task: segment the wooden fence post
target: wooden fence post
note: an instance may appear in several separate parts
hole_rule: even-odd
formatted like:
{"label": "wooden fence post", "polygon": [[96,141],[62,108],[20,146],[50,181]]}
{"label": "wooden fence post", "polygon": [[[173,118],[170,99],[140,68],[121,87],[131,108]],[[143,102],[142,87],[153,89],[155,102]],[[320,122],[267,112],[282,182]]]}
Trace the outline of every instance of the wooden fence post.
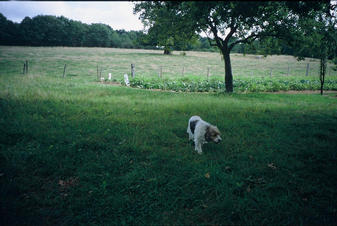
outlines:
{"label": "wooden fence post", "polygon": [[66,64],[64,65],[63,78],[65,77],[66,68]]}
{"label": "wooden fence post", "polygon": [[28,60],[26,60],[26,73],[27,75],[29,70],[28,69]]}
{"label": "wooden fence post", "polygon": [[289,64],[288,62],[288,67],[287,76],[289,76],[290,68]]}
{"label": "wooden fence post", "polygon": [[99,68],[97,63],[97,80],[99,80]]}
{"label": "wooden fence post", "polygon": [[160,78],[162,78],[162,66],[160,66],[159,77]]}
{"label": "wooden fence post", "polygon": [[24,63],[23,70],[23,74],[25,74],[26,70],[26,63]]}
{"label": "wooden fence post", "polygon": [[133,64],[131,64],[131,75],[133,79],[135,75],[135,65]]}
{"label": "wooden fence post", "polygon": [[207,67],[207,82],[209,80],[210,72],[210,67]]}
{"label": "wooden fence post", "polygon": [[309,72],[309,63],[307,63],[306,72],[306,76],[308,76]]}

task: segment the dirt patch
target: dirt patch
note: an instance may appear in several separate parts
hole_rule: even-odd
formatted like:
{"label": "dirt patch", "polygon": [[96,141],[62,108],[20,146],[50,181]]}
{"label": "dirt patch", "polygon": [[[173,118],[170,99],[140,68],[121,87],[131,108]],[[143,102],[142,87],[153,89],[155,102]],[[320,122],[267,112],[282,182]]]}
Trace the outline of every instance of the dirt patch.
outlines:
{"label": "dirt patch", "polygon": [[[320,91],[314,90],[305,90],[301,91],[293,90],[290,90],[288,91],[269,92],[262,92],[260,93],[275,94],[320,94]],[[181,91],[166,90],[158,89],[145,89],[147,90],[159,92],[171,92],[184,93]],[[324,91],[323,94],[337,94],[337,91]],[[188,93],[196,93],[203,94],[212,93],[216,93],[214,92],[185,92]],[[252,92],[234,92],[237,93],[254,93]],[[332,97],[337,97],[337,95],[335,96]],[[137,88],[140,89],[142,88]]]}
{"label": "dirt patch", "polygon": [[117,82],[97,82],[97,83],[109,85],[116,86],[121,86],[121,83]]}

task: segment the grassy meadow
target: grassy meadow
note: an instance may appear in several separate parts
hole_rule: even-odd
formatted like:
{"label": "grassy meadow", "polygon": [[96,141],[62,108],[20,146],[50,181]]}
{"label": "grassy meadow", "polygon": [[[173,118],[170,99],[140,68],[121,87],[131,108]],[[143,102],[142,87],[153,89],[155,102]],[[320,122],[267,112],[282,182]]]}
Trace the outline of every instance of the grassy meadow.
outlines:
{"label": "grassy meadow", "polygon": [[[62,77],[64,64],[67,64],[66,74],[71,77],[78,76],[86,80],[97,79],[97,65],[103,77],[107,78],[110,72],[115,80],[120,80],[126,72],[130,77],[131,64],[135,65],[136,78],[157,78],[161,67],[162,67],[162,78],[181,78],[185,76],[193,76],[207,79],[207,71],[209,67],[210,77],[218,78],[223,80],[224,74],[224,63],[219,53],[201,52],[193,52],[187,51],[185,57],[178,51],[173,52],[173,55],[162,55],[163,51],[157,50],[120,49],[104,48],[39,47],[10,47],[0,46],[0,73],[15,73],[20,74],[23,70],[23,65],[25,60],[29,60],[29,69],[32,75],[37,75],[58,77]],[[279,56],[275,55],[266,57],[251,55],[231,54],[232,68],[234,79],[252,78],[270,78],[270,73],[272,70],[272,77],[278,78],[283,77],[293,77],[311,79],[318,79],[319,71],[319,60],[308,58],[304,61],[297,61],[293,56]],[[328,64],[327,79],[337,79],[337,72],[332,70],[332,64]],[[308,62],[309,64],[309,75],[305,76]],[[90,79],[86,78],[88,75]]]}
{"label": "grassy meadow", "polygon": [[[163,75],[172,78],[181,77],[181,69],[184,64],[186,76],[206,76],[207,66],[211,67],[212,76],[222,76],[224,72],[220,56],[216,53],[187,52],[185,57],[176,52],[173,56],[161,56],[161,51],[94,48],[62,48],[6,47],[1,46],[0,54],[0,225],[7,225],[335,225],[337,221],[337,156],[337,101],[336,92],[321,96],[316,92],[308,94],[266,93],[203,93],[163,92],[125,87],[97,82],[97,65],[105,70],[101,74],[110,72],[117,81],[126,73],[130,74],[130,63],[136,64],[136,76],[157,77],[159,65],[163,64]],[[259,59],[254,56],[232,55],[234,78],[257,77],[262,79],[269,75],[271,67],[276,76],[301,76],[305,74],[306,62],[298,62],[291,56],[275,56]],[[197,115],[217,126],[222,133],[223,142],[219,144],[204,144],[202,155],[196,154],[186,132],[187,122],[191,115]],[[24,60],[29,60],[29,75],[22,74]],[[312,67],[318,69],[318,61],[307,59]],[[64,63],[67,63],[67,76],[62,78]],[[313,68],[308,78],[319,78]],[[286,75],[289,62],[294,74]],[[336,77],[331,71],[331,80]]]}

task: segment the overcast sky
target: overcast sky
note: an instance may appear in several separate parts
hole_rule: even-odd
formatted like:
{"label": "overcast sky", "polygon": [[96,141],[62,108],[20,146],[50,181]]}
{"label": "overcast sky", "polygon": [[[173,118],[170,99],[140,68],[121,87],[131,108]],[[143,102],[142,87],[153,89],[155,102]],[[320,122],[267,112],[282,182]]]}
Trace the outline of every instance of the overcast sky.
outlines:
{"label": "overcast sky", "polygon": [[59,2],[17,1],[9,1],[3,2],[0,2],[0,12],[9,20],[20,23],[26,16],[33,17],[37,15],[46,15],[63,16],[69,19],[80,21],[87,24],[96,23],[102,23],[110,25],[115,30],[123,29],[128,31],[133,30],[142,30],[143,26],[137,15],[133,15],[133,7],[134,3],[130,2]]}

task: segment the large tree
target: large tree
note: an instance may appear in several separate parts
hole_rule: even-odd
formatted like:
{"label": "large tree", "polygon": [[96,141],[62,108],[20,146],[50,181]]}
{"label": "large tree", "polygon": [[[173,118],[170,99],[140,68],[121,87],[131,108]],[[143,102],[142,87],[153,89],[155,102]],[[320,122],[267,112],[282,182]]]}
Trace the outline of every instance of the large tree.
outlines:
{"label": "large tree", "polygon": [[140,17],[146,27],[150,28],[155,27],[157,22],[164,21],[172,24],[166,27],[166,32],[179,28],[180,31],[183,27],[183,34],[204,32],[216,42],[211,45],[216,45],[219,49],[223,57],[225,66],[225,82],[226,92],[233,92],[233,79],[230,56],[232,49],[238,44],[250,43],[259,38],[270,36],[287,38],[291,38],[287,33],[292,30],[296,29],[297,20],[302,17],[310,15],[311,11],[320,9],[322,2],[268,2],[246,1],[248,2],[236,1],[231,2],[225,1],[209,1],[205,2],[144,2],[136,3],[134,12],[140,13]]}

